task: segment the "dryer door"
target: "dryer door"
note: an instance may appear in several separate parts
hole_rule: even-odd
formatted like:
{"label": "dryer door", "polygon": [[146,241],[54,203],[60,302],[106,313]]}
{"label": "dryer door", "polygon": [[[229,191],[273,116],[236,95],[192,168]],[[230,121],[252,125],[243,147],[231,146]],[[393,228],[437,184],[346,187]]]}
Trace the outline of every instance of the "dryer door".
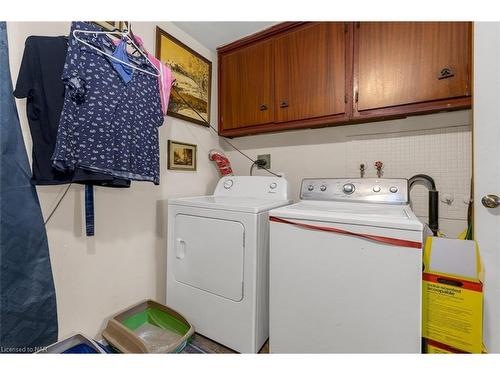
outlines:
{"label": "dryer door", "polygon": [[173,272],[177,281],[216,295],[235,301],[241,301],[243,297],[244,234],[244,227],[240,222],[221,219],[193,216],[179,213],[175,218],[175,250]]}

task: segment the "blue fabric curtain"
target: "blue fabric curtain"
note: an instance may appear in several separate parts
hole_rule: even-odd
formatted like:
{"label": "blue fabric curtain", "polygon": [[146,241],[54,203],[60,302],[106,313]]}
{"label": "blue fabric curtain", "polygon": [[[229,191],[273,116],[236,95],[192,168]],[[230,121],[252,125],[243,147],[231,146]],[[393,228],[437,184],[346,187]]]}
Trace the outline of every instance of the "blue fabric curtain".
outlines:
{"label": "blue fabric curtain", "polygon": [[30,182],[31,173],[14,99],[9,65],[6,23],[0,21],[0,144],[1,148],[0,171],[0,353],[29,353],[56,341],[58,332],[55,293],[45,228],[36,190]]}

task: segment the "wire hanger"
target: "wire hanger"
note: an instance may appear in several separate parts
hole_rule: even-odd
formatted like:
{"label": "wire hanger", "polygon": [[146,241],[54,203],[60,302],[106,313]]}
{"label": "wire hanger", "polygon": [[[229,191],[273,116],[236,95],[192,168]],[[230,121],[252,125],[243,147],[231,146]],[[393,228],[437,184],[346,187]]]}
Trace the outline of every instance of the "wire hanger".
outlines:
{"label": "wire hanger", "polygon": [[[79,42],[89,47],[90,48],[98,51],[102,54],[124,65],[131,67],[132,69],[140,71],[146,74],[158,77],[161,75],[160,71],[149,58],[135,43],[133,39],[130,35],[130,22],[127,22],[127,28],[122,31],[117,30],[109,31],[102,31],[80,30],[77,29],[73,30],[73,37]],[[99,47],[94,46],[82,39],[78,37],[78,34],[95,34],[114,35],[118,35],[122,38],[126,38],[130,41],[132,45],[146,60],[154,69],[156,72],[156,74],[121,60],[103,51]]]}

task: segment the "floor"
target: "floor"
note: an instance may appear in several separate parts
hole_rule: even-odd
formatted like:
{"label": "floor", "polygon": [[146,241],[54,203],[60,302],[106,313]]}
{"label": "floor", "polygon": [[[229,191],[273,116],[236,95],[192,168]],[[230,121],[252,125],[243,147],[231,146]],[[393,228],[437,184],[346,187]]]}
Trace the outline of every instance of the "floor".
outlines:
{"label": "floor", "polygon": [[[239,353],[206,337],[196,333],[192,337],[190,342],[179,354],[236,354]],[[104,339],[100,339],[99,343],[106,348],[107,351],[111,353],[119,351],[113,349]],[[269,341],[267,340],[261,349],[258,354],[269,354]]]}
{"label": "floor", "polygon": [[[198,353],[217,354],[233,354],[237,352],[216,342],[211,340],[206,337],[199,334],[195,333],[190,344],[183,352],[184,353],[194,354]],[[266,342],[259,352],[259,354],[265,354],[269,353],[269,345],[267,340]]]}

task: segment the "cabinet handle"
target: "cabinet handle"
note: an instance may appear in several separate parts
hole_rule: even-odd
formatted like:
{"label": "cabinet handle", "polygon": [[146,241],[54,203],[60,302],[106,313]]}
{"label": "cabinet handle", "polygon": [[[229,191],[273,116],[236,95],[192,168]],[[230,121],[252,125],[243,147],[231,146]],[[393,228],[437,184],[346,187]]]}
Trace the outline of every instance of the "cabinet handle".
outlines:
{"label": "cabinet handle", "polygon": [[280,108],[285,108],[289,106],[288,102],[286,101],[282,101],[280,105]]}
{"label": "cabinet handle", "polygon": [[444,67],[440,72],[438,78],[438,80],[440,80],[453,77],[454,75],[454,74],[451,68],[447,67]]}
{"label": "cabinet handle", "polygon": [[268,109],[268,106],[265,104],[263,104],[259,106],[260,110],[260,111],[264,111]]}

